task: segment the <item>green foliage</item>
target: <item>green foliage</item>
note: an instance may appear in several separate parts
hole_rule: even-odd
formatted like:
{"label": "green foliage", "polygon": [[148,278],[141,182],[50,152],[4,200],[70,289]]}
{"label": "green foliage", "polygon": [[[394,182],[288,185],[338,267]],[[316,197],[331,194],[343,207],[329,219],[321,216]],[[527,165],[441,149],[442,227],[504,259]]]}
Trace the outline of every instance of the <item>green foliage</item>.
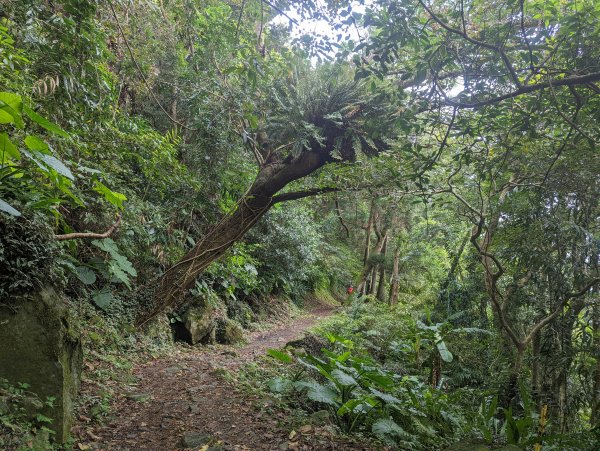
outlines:
{"label": "green foliage", "polygon": [[28,212],[21,217],[9,216],[4,215],[0,216],[0,298],[9,303],[12,296],[16,296],[39,289],[49,284],[59,288],[65,284],[65,276],[61,267],[56,264],[57,259],[61,256],[61,247],[52,238],[52,231],[42,215],[38,212]]}
{"label": "green foliage", "polygon": [[43,402],[33,393],[28,391],[29,385],[25,383],[21,383],[16,386],[9,384],[6,379],[0,378],[0,446],[4,449],[54,449],[49,440],[54,431],[48,428],[52,420],[39,412],[46,406],[53,406],[54,398],[49,397]]}
{"label": "green foliage", "polygon": [[[181,258],[222,214],[231,212],[256,175],[255,152],[264,131],[273,154],[265,167],[292,160],[310,148],[322,146],[320,157],[329,164],[289,190],[319,187],[351,188],[351,194],[339,193],[341,221],[327,197],[277,205],[252,231],[199,278],[191,294],[220,307],[248,327],[255,319],[253,309],[272,294],[300,300],[314,291],[341,291],[360,278],[365,225],[371,200],[382,208],[381,225],[391,227],[389,247],[399,250],[399,307],[390,310],[370,297],[360,298],[323,328],[334,340],[329,354],[294,358],[271,352],[294,368],[291,376],[274,382],[275,391],[289,393],[308,409],[326,406],[342,429],[370,433],[407,448],[444,446],[467,433],[529,446],[536,438],[537,404],[560,405],[565,424],[560,425],[554,408],[544,447],[593,442],[591,426],[598,367],[597,288],[568,299],[598,275],[598,90],[593,82],[562,86],[567,77],[595,76],[600,58],[597,2],[486,2],[376,0],[358,11],[346,2],[291,2],[303,18],[340,13],[330,24],[341,33],[348,26],[362,34],[359,42],[328,42],[321,36],[298,37],[319,53],[336,47],[343,62],[314,67],[303,52],[290,49],[289,31],[268,22],[277,12],[260,2],[113,2],[116,18],[106,2],[86,0],[4,2],[0,26],[0,292],[1,302],[49,283],[62,288],[91,326],[97,342],[127,349],[134,339],[124,331],[145,295],[135,291]],[[565,381],[566,402],[555,385],[540,381],[531,401],[524,390],[500,410],[493,400],[510,379],[515,350],[506,344],[500,313],[520,338],[538,321],[556,310],[558,314],[535,336],[539,349],[527,344],[518,378],[528,380],[537,364],[541,381]],[[109,240],[55,242],[53,234],[107,230],[118,211],[123,221]],[[479,224],[497,273],[497,286],[491,289],[470,233]],[[387,256],[374,255],[367,261],[391,271],[390,251]],[[507,96],[476,109],[464,105]],[[96,399],[100,417],[106,413],[106,398]],[[496,294],[504,303],[500,310],[490,301]],[[559,428],[572,431],[571,439],[555,433]],[[126,365],[112,356],[110,364]]]}
{"label": "green foliage", "polygon": [[[322,349],[323,356],[302,355],[293,359],[301,371],[292,369],[292,378],[280,377],[270,380],[269,386],[273,392],[284,394],[296,403],[303,397],[314,404],[316,410],[322,406],[328,409],[333,420],[341,430],[347,433],[362,431],[371,433],[383,440],[402,448],[412,449],[418,444],[422,445],[439,446],[464,427],[462,416],[452,408],[449,398],[442,393],[423,384],[415,376],[402,376],[367,356],[358,356],[353,341],[330,333],[327,336],[334,350]],[[279,351],[270,350],[268,354],[287,365],[291,364],[292,357]]]}
{"label": "green foliage", "polygon": [[329,274],[334,274],[336,270],[325,265],[324,240],[323,234],[318,224],[314,222],[309,208],[301,204],[290,204],[282,208],[274,208],[265,216],[249,234],[248,241],[255,244],[253,254],[257,261],[258,279],[258,285],[263,293],[280,293],[290,296],[296,300],[301,300],[308,294],[314,291],[329,278]]}

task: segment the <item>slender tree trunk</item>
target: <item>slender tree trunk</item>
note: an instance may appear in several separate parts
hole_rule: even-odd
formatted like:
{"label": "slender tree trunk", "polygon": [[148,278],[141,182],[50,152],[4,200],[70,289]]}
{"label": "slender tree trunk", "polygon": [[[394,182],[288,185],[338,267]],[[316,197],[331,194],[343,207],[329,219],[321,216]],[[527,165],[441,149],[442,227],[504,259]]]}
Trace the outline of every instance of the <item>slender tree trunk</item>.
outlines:
{"label": "slender tree trunk", "polygon": [[542,389],[541,384],[542,380],[541,363],[540,361],[541,357],[540,353],[541,349],[541,330],[533,336],[532,343],[532,359],[531,382],[531,387],[532,393],[539,411],[544,403],[542,396]]}
{"label": "slender tree trunk", "polygon": [[398,302],[399,280],[399,269],[400,249],[398,245],[394,251],[393,268],[391,282],[389,302],[389,305],[394,305]]}
{"label": "slender tree trunk", "polygon": [[[377,265],[373,263],[369,263],[364,270],[359,287],[359,292],[362,294],[375,294],[376,287]],[[375,245],[374,253],[375,255],[380,254],[384,240],[387,235],[387,232],[383,234],[378,234],[378,239]]]}
{"label": "slender tree trunk", "polygon": [[[383,302],[385,295],[384,291],[385,291],[386,274],[385,265],[385,261],[382,261],[379,268],[379,282],[377,290],[377,296],[376,294],[377,299]],[[382,247],[381,254],[385,259],[387,252],[387,247],[388,237],[386,233]]]}
{"label": "slender tree trunk", "polygon": [[371,295],[375,295],[376,290],[377,278],[378,269],[378,265],[373,265],[371,272],[371,276],[370,278],[368,294]]}
{"label": "slender tree trunk", "polygon": [[567,389],[567,373],[564,369],[560,371],[558,385],[558,421],[560,429],[560,433],[565,433],[567,430]]}
{"label": "slender tree trunk", "polygon": [[365,246],[363,256],[363,270],[357,290],[360,295],[364,295],[368,294],[369,290],[368,284],[370,272],[372,268],[368,263],[370,255],[371,239],[376,210],[374,201],[372,199],[370,209],[369,218],[366,226],[362,226],[365,230]]}
{"label": "slender tree trunk", "polygon": [[516,351],[510,374],[506,384],[500,396],[499,403],[501,407],[508,408],[517,394],[519,377],[521,372],[525,347],[516,348]]}
{"label": "slender tree trunk", "polygon": [[446,277],[440,287],[437,307],[441,314],[443,310],[443,305],[445,301],[447,305],[447,310],[446,314],[449,316],[451,314],[450,309],[450,301],[448,289],[451,283],[455,278],[456,272],[459,266],[460,261],[464,251],[469,241],[471,235],[471,231],[468,231],[464,239],[457,250],[453,253],[453,257],[451,265]]}
{"label": "slender tree trunk", "polygon": [[430,383],[433,388],[438,388],[441,380],[441,368],[442,362],[440,354],[437,350],[433,352],[432,361],[432,365],[430,375]]}
{"label": "slender tree trunk", "polygon": [[176,133],[178,131],[177,124],[177,117],[178,111],[177,109],[178,105],[177,98],[178,90],[176,82],[173,86],[172,90],[173,100],[171,104],[171,115],[174,123],[173,126]]}
{"label": "slender tree trunk", "polygon": [[370,213],[367,225],[365,229],[365,246],[363,258],[363,265],[366,266],[370,255],[371,237],[373,225],[375,214],[375,204],[372,200],[370,209]]}
{"label": "slender tree trunk", "polygon": [[261,168],[252,186],[239,202],[236,208],[231,214],[227,215],[206,234],[178,263],[168,269],[159,281],[152,287],[153,295],[152,306],[137,321],[138,326],[144,324],[166,308],[184,299],[187,292],[195,282],[196,278],[214,261],[220,257],[254,225],[275,203],[275,194],[292,181],[302,178],[323,165],[325,161],[319,153],[312,151],[308,151],[299,155],[294,161],[272,163]]}

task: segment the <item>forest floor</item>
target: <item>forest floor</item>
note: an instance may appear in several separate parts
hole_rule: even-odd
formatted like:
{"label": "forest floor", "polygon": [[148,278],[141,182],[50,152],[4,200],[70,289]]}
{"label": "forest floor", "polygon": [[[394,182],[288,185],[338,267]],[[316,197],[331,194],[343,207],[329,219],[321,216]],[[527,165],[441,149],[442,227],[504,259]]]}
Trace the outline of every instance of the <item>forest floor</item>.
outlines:
{"label": "forest floor", "polygon": [[204,450],[359,450],[376,449],[347,437],[341,437],[323,416],[296,415],[261,390],[250,390],[236,382],[242,368],[253,363],[260,366],[268,349],[282,347],[288,342],[302,337],[305,331],[335,312],[335,307],[321,305],[313,308],[309,314],[275,326],[269,330],[248,333],[246,344],[241,347],[224,346],[194,347],[179,345],[168,355],[134,366],[132,370],[133,380],[122,383],[112,403],[109,419],[104,425],[94,425],[86,415],[81,415],[73,431],[76,438],[75,449],[84,450],[100,449],[121,450],[172,450],[187,449]]}

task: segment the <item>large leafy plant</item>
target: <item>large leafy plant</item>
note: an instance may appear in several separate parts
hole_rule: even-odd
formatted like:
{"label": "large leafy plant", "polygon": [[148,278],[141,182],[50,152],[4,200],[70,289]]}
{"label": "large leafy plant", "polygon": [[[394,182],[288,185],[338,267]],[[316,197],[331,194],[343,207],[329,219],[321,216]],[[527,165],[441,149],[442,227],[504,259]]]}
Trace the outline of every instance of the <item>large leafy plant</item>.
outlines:
{"label": "large leafy plant", "polygon": [[380,364],[367,357],[354,355],[352,341],[334,334],[326,334],[334,351],[323,349],[321,356],[306,354],[295,357],[281,351],[269,350],[268,355],[294,368],[287,377],[278,377],[270,381],[269,386],[273,392],[306,400],[327,409],[336,425],[346,433],[366,431],[389,443],[399,444],[409,449],[418,443],[443,443],[461,428],[461,417],[451,410],[446,395],[422,383],[414,376],[403,375],[387,370]]}

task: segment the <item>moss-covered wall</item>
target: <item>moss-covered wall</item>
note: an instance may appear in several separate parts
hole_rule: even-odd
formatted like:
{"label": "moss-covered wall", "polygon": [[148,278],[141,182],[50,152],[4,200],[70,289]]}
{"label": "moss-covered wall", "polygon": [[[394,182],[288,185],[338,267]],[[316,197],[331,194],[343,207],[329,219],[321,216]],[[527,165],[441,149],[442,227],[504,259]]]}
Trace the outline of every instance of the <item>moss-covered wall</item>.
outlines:
{"label": "moss-covered wall", "polygon": [[26,383],[30,385],[29,390],[35,393],[43,400],[49,397],[55,398],[53,407],[46,406],[41,413],[54,420],[50,427],[56,432],[55,440],[62,443],[67,439],[72,421],[73,406],[80,382],[82,359],[81,345],[78,339],[69,328],[68,314],[62,298],[51,288],[45,288],[34,294],[11,299],[9,305],[0,304],[0,377],[6,378],[11,384]]}

